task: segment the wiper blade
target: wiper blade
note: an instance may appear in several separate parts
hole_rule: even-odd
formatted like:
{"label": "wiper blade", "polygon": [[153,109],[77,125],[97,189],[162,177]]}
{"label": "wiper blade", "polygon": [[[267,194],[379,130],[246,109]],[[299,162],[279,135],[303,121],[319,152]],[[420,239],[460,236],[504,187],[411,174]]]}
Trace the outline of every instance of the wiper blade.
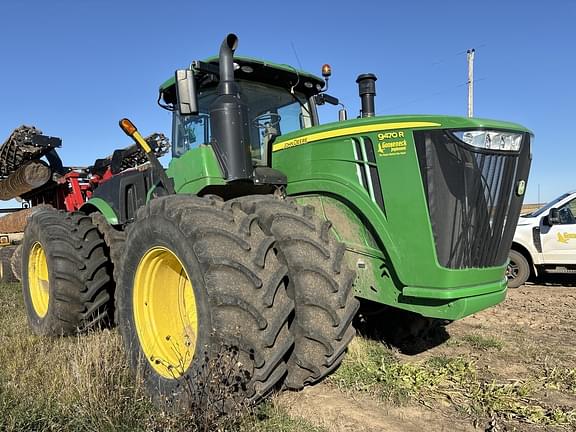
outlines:
{"label": "wiper blade", "polygon": [[310,117],[312,117],[312,115],[303,102],[291,91],[283,87],[281,87],[285,90],[291,95],[294,100],[298,102],[301,107],[305,110]]}

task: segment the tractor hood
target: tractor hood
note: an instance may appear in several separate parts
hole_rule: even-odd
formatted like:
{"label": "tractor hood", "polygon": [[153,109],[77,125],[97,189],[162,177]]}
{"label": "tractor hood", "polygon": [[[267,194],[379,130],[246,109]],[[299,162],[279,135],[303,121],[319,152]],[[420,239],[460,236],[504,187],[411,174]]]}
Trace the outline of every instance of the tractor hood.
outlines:
{"label": "tractor hood", "polygon": [[430,129],[434,128],[453,129],[503,130],[531,134],[532,132],[523,126],[515,123],[486,119],[433,115],[395,115],[391,116],[382,116],[368,117],[324,124],[316,127],[299,130],[278,137],[273,146],[273,152],[323,139],[366,133],[382,131],[391,129],[422,128]]}

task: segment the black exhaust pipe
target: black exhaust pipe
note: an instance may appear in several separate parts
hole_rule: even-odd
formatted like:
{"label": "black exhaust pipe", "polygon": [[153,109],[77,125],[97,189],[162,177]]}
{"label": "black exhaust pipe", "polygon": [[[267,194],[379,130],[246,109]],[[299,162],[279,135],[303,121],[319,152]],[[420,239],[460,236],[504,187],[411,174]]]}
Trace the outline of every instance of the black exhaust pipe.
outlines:
{"label": "black exhaust pipe", "polygon": [[361,117],[372,117],[375,115],[375,111],[374,98],[376,94],[376,89],[375,82],[378,78],[373,74],[370,73],[366,74],[362,74],[357,77],[356,83],[358,83],[359,91],[359,95],[361,99]]}
{"label": "black exhaust pipe", "polygon": [[224,40],[221,46],[219,56],[219,75],[220,79],[217,89],[217,96],[210,107],[210,120],[212,136],[212,145],[221,167],[226,181],[248,180],[252,178],[253,170],[249,139],[249,126],[247,122],[247,110],[240,98],[237,85],[234,80],[234,65],[233,56],[238,44],[238,39],[236,35],[230,33]]}
{"label": "black exhaust pipe", "polygon": [[219,64],[220,86],[224,92],[220,94],[236,94],[236,87],[234,81],[234,67],[233,56],[238,44],[238,37],[234,34],[228,34],[221,45],[219,53]]}

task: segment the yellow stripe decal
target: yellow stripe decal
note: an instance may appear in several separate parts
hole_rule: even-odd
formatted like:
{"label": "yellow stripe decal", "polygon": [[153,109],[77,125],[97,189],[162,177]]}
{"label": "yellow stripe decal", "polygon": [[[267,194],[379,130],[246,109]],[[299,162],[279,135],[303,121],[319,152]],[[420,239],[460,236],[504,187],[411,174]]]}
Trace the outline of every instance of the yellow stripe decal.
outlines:
{"label": "yellow stripe decal", "polygon": [[312,134],[277,143],[273,145],[272,150],[273,152],[325,139],[370,132],[382,131],[386,130],[428,127],[436,127],[442,125],[438,123],[428,122],[399,122],[397,123],[385,123],[351,127]]}

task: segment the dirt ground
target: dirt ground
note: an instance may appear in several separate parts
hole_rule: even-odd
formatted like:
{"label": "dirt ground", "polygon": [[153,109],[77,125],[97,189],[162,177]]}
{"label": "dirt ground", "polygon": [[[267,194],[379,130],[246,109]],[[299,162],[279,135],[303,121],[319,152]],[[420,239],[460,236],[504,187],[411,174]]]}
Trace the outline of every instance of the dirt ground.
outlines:
{"label": "dirt ground", "polygon": [[[555,371],[568,369],[573,371],[576,366],[576,285],[569,279],[557,278],[544,284],[528,284],[518,289],[510,290],[506,301],[497,306],[451,324],[445,328],[450,338],[440,345],[419,354],[411,356],[397,354],[403,362],[418,362],[434,356],[463,356],[474,361],[479,376],[486,381],[503,382],[513,382],[553,380]],[[572,425],[556,426],[536,425],[531,423],[499,417],[473,421],[460,414],[458,408],[448,398],[444,405],[420,401],[400,406],[380,401],[361,392],[346,393],[332,384],[330,380],[297,393],[288,393],[280,396],[278,403],[287,409],[291,415],[300,416],[321,427],[335,431],[484,431],[511,431],[574,430]],[[541,406],[576,410],[576,392],[574,388],[563,389],[562,386],[547,385],[529,396]],[[480,344],[488,340],[497,345],[497,349],[487,349]],[[475,340],[479,338],[478,344],[462,342]]]}

